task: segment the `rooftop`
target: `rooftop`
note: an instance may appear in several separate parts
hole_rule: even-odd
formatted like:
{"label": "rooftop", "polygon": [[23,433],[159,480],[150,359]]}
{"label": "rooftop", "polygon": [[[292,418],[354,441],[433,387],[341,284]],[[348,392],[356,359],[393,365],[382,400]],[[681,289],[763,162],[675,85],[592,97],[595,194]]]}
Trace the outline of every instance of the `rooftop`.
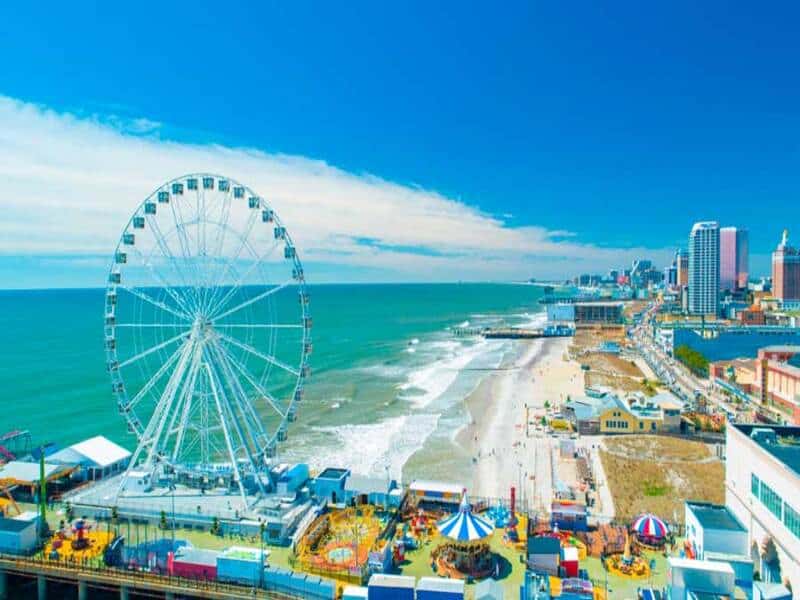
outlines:
{"label": "rooftop", "polygon": [[791,597],[791,593],[787,588],[780,584],[763,582],[758,581],[753,583],[753,588],[760,590],[762,600],[773,600],[789,598]]}
{"label": "rooftop", "polygon": [[709,572],[713,572],[733,574],[733,569],[730,564],[705,560],[698,560],[669,556],[668,561],[670,568],[677,568],[691,570],[700,570]]}
{"label": "rooftop", "polygon": [[425,480],[415,480],[409,485],[409,490],[413,492],[422,492],[445,493],[456,494],[460,496],[463,492],[465,488],[463,485],[450,483]]}
{"label": "rooftop", "polygon": [[769,352],[794,353],[800,353],[800,345],[772,345],[761,348],[762,351]]}
{"label": "rooftop", "polygon": [[687,502],[687,506],[695,516],[700,524],[705,529],[736,531],[747,531],[740,522],[730,512],[725,505],[717,505],[709,503],[693,502]]}
{"label": "rooftop", "polygon": [[371,576],[369,582],[369,587],[390,587],[402,589],[414,589],[416,584],[416,578],[409,576],[384,574],[376,573]]}
{"label": "rooftop", "polygon": [[350,471],[348,469],[340,468],[330,468],[323,469],[325,470],[317,476],[317,479],[325,479],[338,480],[343,478],[349,475]]}
{"label": "rooftop", "polygon": [[800,367],[796,366],[790,362],[769,361],[770,369],[779,371],[787,375],[787,376],[800,377]]}
{"label": "rooftop", "polygon": [[769,442],[769,436],[760,436],[758,440],[750,440],[793,471],[796,476],[800,478],[800,427],[794,426],[769,426],[762,424],[745,424],[737,423],[732,426],[749,438],[754,430],[771,430],[775,435],[775,442]]}
{"label": "rooftop", "polygon": [[17,533],[23,531],[34,524],[34,522],[25,520],[4,518],[0,517],[0,531],[11,532]]}
{"label": "rooftop", "polygon": [[194,548],[186,547],[181,547],[175,553],[174,560],[178,562],[210,566],[216,567],[218,557],[220,553],[218,551]]}
{"label": "rooftop", "polygon": [[131,456],[131,452],[101,435],[99,435],[68,447],[52,455],[50,459],[56,462],[82,462],[79,457],[83,457],[87,461],[101,468],[106,467],[124,460]]}
{"label": "rooftop", "polygon": [[527,549],[529,554],[560,554],[561,543],[558,538],[547,536],[537,536],[528,539]]}
{"label": "rooftop", "polygon": [[616,408],[627,411],[628,407],[618,396],[609,393],[599,398],[590,396],[585,396],[577,397],[567,402],[565,406],[574,411],[575,415],[578,420],[584,420],[598,417],[602,413],[612,408]]}
{"label": "rooftop", "polygon": [[592,306],[613,307],[617,307],[621,308],[623,305],[623,303],[618,301],[581,301],[573,303],[577,306]]}
{"label": "rooftop", "polygon": [[363,476],[359,475],[351,475],[346,482],[345,489],[363,494],[379,493],[382,494],[388,493],[392,487],[392,482],[384,478]]}
{"label": "rooftop", "polygon": [[[39,463],[31,462],[11,461],[0,467],[0,480],[7,479],[30,483],[34,483],[39,481],[40,471],[40,467]],[[46,463],[44,466],[45,478],[49,480],[53,478],[68,474],[72,470],[61,465],[57,465]]]}
{"label": "rooftop", "polygon": [[714,221],[709,221],[705,222],[698,222],[693,225],[691,232],[694,233],[699,230],[714,229],[719,228],[718,222]]}

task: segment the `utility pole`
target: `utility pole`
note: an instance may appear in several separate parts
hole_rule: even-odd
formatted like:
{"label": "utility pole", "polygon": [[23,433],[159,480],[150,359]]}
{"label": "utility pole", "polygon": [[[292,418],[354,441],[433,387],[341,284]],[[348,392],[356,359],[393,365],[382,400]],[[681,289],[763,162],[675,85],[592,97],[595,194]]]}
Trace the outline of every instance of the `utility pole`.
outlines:
{"label": "utility pole", "polygon": [[49,529],[46,518],[46,500],[47,502],[46,491],[45,462],[44,446],[40,447],[39,476],[39,519],[40,517],[39,533],[40,539],[44,539],[47,535]]}

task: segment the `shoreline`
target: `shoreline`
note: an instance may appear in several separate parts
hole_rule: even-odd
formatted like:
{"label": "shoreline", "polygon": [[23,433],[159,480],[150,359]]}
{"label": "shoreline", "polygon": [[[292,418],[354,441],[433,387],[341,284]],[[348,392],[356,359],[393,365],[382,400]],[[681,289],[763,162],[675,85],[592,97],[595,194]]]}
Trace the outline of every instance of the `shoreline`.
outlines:
{"label": "shoreline", "polygon": [[531,421],[545,410],[545,401],[557,406],[569,395],[579,395],[583,389],[583,377],[578,364],[564,359],[571,338],[548,338],[528,341],[511,364],[487,377],[464,401],[471,421],[456,434],[456,441],[472,458],[471,492],[479,496],[495,498],[508,498],[511,486],[516,486],[519,500],[548,505],[551,497],[551,441],[548,436],[534,436],[534,425],[527,426],[526,419]]}

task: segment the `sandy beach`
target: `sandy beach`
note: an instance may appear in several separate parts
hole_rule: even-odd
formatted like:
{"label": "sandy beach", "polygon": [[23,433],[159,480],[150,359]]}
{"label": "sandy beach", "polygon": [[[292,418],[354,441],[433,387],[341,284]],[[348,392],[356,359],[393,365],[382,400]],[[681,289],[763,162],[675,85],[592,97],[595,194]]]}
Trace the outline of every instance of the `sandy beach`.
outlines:
{"label": "sandy beach", "polygon": [[471,491],[478,496],[508,498],[511,486],[517,486],[517,498],[533,507],[549,505],[552,493],[551,454],[553,439],[534,430],[537,420],[545,410],[545,402],[557,407],[569,396],[580,395],[583,390],[583,376],[578,364],[564,360],[571,338],[550,338],[523,342],[526,346],[513,363],[504,365],[484,381],[466,400],[472,422],[458,433],[457,442],[472,454],[474,467]]}

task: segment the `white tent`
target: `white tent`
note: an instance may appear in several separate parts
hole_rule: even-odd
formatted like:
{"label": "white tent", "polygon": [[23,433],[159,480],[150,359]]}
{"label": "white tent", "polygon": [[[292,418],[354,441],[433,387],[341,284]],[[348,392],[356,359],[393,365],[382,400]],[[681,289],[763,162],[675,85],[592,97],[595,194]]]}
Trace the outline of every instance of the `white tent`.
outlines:
{"label": "white tent", "polygon": [[48,457],[48,462],[79,466],[83,469],[87,479],[96,480],[120,472],[125,469],[131,456],[129,451],[101,435],[99,435],[68,447]]}

